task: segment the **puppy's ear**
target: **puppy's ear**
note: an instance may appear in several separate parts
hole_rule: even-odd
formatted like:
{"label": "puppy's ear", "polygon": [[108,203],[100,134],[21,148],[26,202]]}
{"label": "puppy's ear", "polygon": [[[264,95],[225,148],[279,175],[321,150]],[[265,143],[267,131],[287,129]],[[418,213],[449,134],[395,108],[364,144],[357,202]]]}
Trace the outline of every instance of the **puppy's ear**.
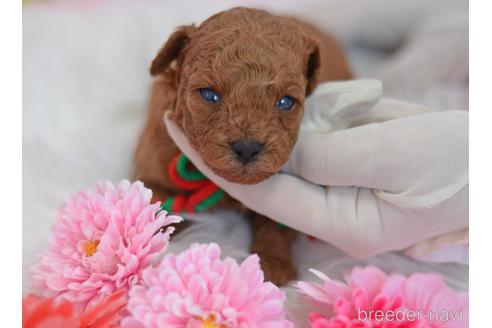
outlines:
{"label": "puppy's ear", "polygon": [[183,26],[179,28],[171,35],[152,62],[150,69],[151,76],[155,76],[161,74],[167,70],[172,62],[179,57],[180,54],[184,47],[190,39],[191,36],[196,29],[193,25],[189,26]]}
{"label": "puppy's ear", "polygon": [[306,96],[312,93],[316,87],[318,82],[318,76],[320,65],[320,56],[318,43],[314,41],[310,41],[309,49],[308,53],[306,75],[307,80],[306,91]]}

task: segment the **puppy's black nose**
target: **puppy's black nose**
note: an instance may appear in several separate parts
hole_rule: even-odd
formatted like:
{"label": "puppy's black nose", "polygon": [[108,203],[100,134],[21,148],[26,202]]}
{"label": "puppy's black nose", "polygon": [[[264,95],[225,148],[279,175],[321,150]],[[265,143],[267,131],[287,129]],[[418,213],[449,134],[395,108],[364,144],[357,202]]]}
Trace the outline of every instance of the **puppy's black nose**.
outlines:
{"label": "puppy's black nose", "polygon": [[247,164],[254,161],[262,150],[262,144],[256,142],[252,142],[244,140],[240,140],[230,144],[231,149],[235,153],[237,160],[244,164]]}

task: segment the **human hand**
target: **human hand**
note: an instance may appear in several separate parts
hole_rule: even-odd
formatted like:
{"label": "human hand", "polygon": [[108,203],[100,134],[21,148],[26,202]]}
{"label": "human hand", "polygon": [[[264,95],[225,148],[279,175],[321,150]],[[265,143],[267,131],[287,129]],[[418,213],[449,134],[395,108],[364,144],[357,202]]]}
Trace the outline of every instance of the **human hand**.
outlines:
{"label": "human hand", "polygon": [[[323,115],[337,123],[341,130],[329,131],[302,128],[298,140],[286,167],[291,174],[279,173],[256,185],[242,185],[229,182],[214,174],[201,159],[177,126],[166,117],[168,132],[178,146],[203,173],[232,196],[248,207],[281,223],[335,245],[352,256],[365,257],[385,251],[403,249],[423,240],[463,229],[468,226],[468,113],[460,111],[432,112],[420,106],[375,97],[374,101],[356,99],[355,104],[348,102],[332,115]],[[337,87],[335,92],[329,88],[315,95],[322,103],[330,92],[341,95],[345,94]],[[334,108],[327,103],[327,107],[319,106],[318,110],[332,113]],[[351,108],[351,114],[344,116],[344,108]],[[395,118],[397,114],[414,116]],[[365,124],[372,121],[384,121],[380,123]],[[385,116],[391,119],[384,122]],[[313,109],[307,106],[306,111]]]}

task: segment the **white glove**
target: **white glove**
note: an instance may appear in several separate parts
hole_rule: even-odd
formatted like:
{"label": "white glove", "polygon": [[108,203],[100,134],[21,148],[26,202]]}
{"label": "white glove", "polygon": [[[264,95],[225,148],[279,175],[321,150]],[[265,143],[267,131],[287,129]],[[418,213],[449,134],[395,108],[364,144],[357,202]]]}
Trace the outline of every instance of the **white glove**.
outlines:
{"label": "white glove", "polygon": [[[376,81],[357,81],[321,84],[306,104],[306,113],[298,139],[286,168],[289,173],[279,173],[256,185],[242,185],[229,182],[214,174],[204,163],[177,126],[166,117],[165,121],[170,135],[179,147],[201,171],[229,194],[250,208],[285,225],[330,243],[355,257],[367,257],[384,251],[404,249],[419,242],[468,228],[468,113],[464,111],[431,112],[424,107],[381,98],[381,85]],[[368,124],[375,121],[385,122]]]}

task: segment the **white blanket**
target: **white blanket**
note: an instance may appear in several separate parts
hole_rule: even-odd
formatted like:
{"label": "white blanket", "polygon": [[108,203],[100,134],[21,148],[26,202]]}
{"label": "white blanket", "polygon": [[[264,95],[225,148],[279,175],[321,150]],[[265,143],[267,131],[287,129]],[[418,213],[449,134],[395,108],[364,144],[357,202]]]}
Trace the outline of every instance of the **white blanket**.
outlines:
{"label": "white blanket", "polygon": [[[151,79],[147,72],[150,61],[175,26],[200,21],[215,12],[237,4],[262,6],[279,13],[299,16],[335,33],[348,49],[357,76],[381,78],[385,84],[386,94],[424,103],[439,109],[467,109],[468,43],[467,2],[458,0],[412,1],[373,0],[362,2],[358,0],[302,1],[280,1],[222,1],[183,0],[179,2],[162,1],[130,2],[125,1],[99,2],[32,3],[25,8],[23,26],[23,111],[23,281],[24,293],[28,292],[30,281],[29,268],[46,245],[55,210],[68,195],[104,179],[116,182],[131,175],[132,155],[144,120]],[[468,290],[468,266],[456,264],[430,264],[413,261],[398,253],[389,253],[363,261],[351,259],[331,246],[320,242],[310,242],[302,235],[295,244],[295,258],[301,280],[313,279],[307,268],[314,267],[336,278],[354,265],[368,263],[376,264],[384,270],[408,273],[418,271],[434,271],[442,273],[449,284],[459,290]],[[212,214],[205,214],[194,217],[199,222],[173,241],[171,250],[181,250],[193,242],[218,241],[224,249],[224,253],[241,259],[246,255],[250,236],[247,223],[237,214],[222,211]],[[306,325],[305,312],[292,289],[287,288],[289,316],[299,328]]]}

